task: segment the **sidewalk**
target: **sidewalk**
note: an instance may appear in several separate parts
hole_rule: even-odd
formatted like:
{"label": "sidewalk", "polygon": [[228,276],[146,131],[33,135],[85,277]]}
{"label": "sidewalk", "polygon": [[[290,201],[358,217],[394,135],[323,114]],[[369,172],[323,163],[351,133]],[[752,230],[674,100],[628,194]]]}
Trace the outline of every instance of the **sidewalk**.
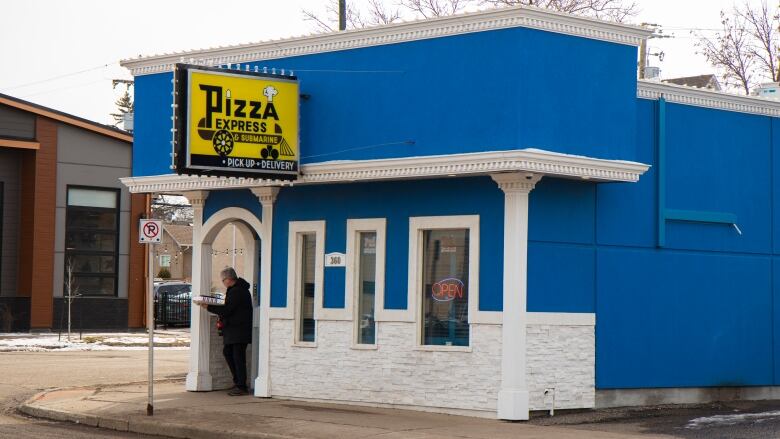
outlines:
{"label": "sidewalk", "polygon": [[183,381],[168,381],[155,384],[155,415],[146,417],[147,383],[99,387],[55,390],[39,394],[20,407],[21,411],[32,416],[78,423],[116,430],[181,438],[206,438],[223,437],[281,439],[367,438],[377,436],[388,439],[440,439],[453,437],[476,439],[526,439],[537,438],[554,439],[669,438],[670,436],[613,433],[569,427],[553,427],[504,422],[496,420],[347,405],[326,404],[274,399],[263,399],[250,396],[230,397],[225,391],[205,392],[185,392]]}

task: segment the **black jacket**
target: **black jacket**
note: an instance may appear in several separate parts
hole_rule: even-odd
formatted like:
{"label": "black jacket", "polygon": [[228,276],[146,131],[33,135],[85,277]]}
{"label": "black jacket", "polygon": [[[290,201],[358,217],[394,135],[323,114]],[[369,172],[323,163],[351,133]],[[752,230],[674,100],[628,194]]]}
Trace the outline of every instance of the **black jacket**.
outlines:
{"label": "black jacket", "polygon": [[249,290],[250,285],[243,278],[239,278],[234,285],[227,289],[225,305],[208,305],[208,311],[221,317],[224,325],[223,330],[223,342],[225,345],[238,343],[245,344],[251,344],[252,338],[252,322],[253,312],[252,299]]}

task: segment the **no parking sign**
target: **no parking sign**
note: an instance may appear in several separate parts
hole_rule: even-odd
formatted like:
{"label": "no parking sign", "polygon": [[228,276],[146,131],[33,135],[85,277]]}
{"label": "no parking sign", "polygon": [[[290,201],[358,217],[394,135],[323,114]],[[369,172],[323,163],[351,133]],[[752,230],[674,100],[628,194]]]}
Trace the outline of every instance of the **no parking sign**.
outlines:
{"label": "no parking sign", "polygon": [[140,220],[139,235],[139,243],[143,243],[152,244],[161,243],[162,235],[162,221],[158,220],[142,219]]}

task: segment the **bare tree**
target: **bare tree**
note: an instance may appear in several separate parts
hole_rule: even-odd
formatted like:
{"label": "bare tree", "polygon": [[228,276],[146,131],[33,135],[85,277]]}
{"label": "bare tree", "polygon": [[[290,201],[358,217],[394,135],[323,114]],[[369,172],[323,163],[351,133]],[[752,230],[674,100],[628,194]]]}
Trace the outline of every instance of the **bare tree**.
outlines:
{"label": "bare tree", "polygon": [[[377,25],[393,23],[401,19],[401,14],[398,8],[387,7],[382,0],[367,0],[366,4],[367,10],[362,10],[355,6],[355,2],[351,1],[346,1],[346,23],[348,29],[354,29]],[[320,14],[312,10],[302,9],[304,20],[313,22],[319,31],[330,32],[337,30],[338,25],[339,9],[338,0],[330,0],[325,7],[325,14]]]}
{"label": "bare tree", "polygon": [[451,15],[458,13],[470,3],[474,3],[473,1],[465,0],[400,0],[400,5],[408,10],[413,12],[424,18],[428,18]]}
{"label": "bare tree", "polygon": [[[563,12],[620,22],[638,14],[637,4],[631,0],[396,0],[396,7],[390,7],[391,0],[353,0],[347,2],[347,28],[352,29],[395,22],[403,18],[430,18],[451,15],[462,11],[469,7],[486,6],[495,7],[518,6],[533,6]],[[318,30],[328,32],[336,30],[338,21],[338,0],[330,0],[326,6],[324,14],[311,10],[303,10],[304,19],[313,22]]]}
{"label": "bare tree", "polygon": [[395,22],[401,19],[401,14],[399,9],[397,8],[386,7],[382,1],[383,0],[369,0],[368,5],[369,23],[373,25],[388,24]]}
{"label": "bare tree", "polygon": [[738,88],[748,94],[755,78],[773,82],[780,82],[780,66],[778,62],[780,35],[780,20],[777,10],[771,10],[765,1],[754,7],[747,0],[744,4],[736,5],[729,11],[721,11],[721,30],[711,37],[698,32],[692,32],[698,38],[697,47],[713,67],[719,70],[726,86]]}
{"label": "bare tree", "polygon": [[760,75],[768,78],[773,82],[780,82],[780,74],[778,67],[778,30],[780,27],[780,19],[777,11],[770,12],[766,2],[765,1],[754,10],[747,1],[741,8],[735,8],[735,14],[743,18],[747,26],[747,32],[752,36],[752,40],[749,50],[761,68]]}
{"label": "bare tree", "polygon": [[66,277],[64,282],[65,290],[67,294],[66,298],[67,308],[67,339],[69,343],[71,341],[72,303],[75,298],[80,296],[78,287],[74,278],[74,263],[72,258],[68,258],[66,265]]}
{"label": "bare tree", "polygon": [[489,4],[495,6],[516,6],[521,5],[538,7],[563,12],[619,22],[623,22],[639,13],[637,3],[633,1],[627,2],[623,0],[482,0],[481,4]]}
{"label": "bare tree", "polygon": [[160,195],[153,200],[151,206],[153,218],[162,220],[167,224],[171,224],[188,225],[192,223],[193,219],[193,207],[187,203],[186,199],[180,196]]}
{"label": "bare tree", "polygon": [[696,44],[700,51],[706,58],[711,65],[722,71],[722,77],[727,87],[738,87],[743,89],[745,94],[749,94],[755,67],[755,60],[754,49],[751,41],[752,37],[746,26],[746,19],[735,10],[731,17],[721,10],[721,23],[722,29],[712,38],[705,37],[698,33],[694,32],[695,35],[699,36],[699,40]]}

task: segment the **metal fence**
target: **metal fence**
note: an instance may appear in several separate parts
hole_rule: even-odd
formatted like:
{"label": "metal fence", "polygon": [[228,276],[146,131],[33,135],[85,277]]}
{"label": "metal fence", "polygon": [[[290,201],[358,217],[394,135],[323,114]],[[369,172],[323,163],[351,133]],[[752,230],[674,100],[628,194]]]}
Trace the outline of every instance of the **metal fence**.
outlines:
{"label": "metal fence", "polygon": [[155,327],[162,326],[167,329],[170,326],[190,326],[191,298],[188,293],[184,293],[177,291],[171,292],[159,292],[155,300],[154,318],[155,322]]}

